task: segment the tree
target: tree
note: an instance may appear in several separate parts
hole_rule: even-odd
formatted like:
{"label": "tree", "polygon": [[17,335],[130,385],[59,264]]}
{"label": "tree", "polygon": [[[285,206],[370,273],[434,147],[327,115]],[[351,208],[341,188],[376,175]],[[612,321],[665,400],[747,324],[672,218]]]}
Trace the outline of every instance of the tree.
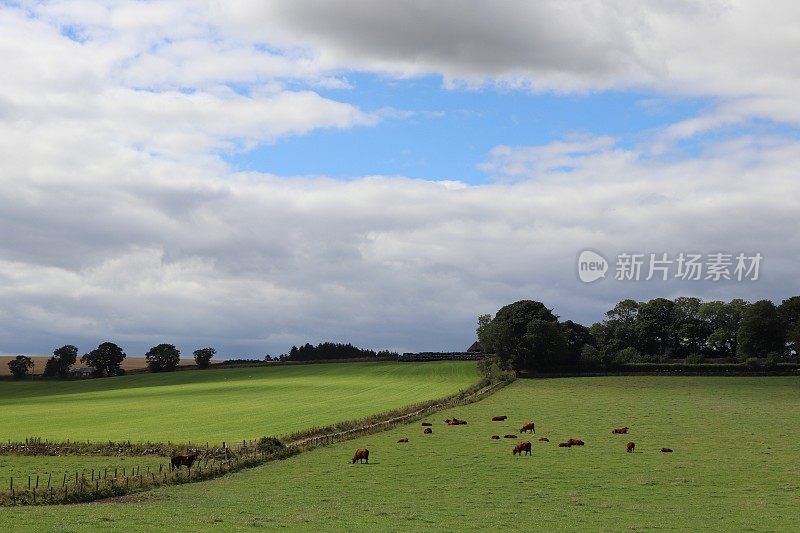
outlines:
{"label": "tree", "polygon": [[33,368],[34,364],[31,358],[23,355],[19,355],[8,362],[8,367],[14,379],[22,379],[28,376]]}
{"label": "tree", "polygon": [[151,348],[145,355],[149,369],[153,372],[158,372],[173,371],[178,365],[180,361],[180,352],[173,344],[160,344]]}
{"label": "tree", "polygon": [[109,342],[104,342],[95,349],[81,357],[81,362],[87,366],[94,368],[97,374],[103,376],[110,376],[119,374],[122,361],[126,358],[126,354],[120,347],[113,343]]}
{"label": "tree", "polygon": [[[193,352],[194,358],[197,365],[199,369],[207,369],[210,365],[210,361],[216,353],[215,349],[211,347],[199,349]],[[265,360],[271,360],[269,359],[265,358]]]}
{"label": "tree", "polygon": [[527,324],[525,338],[529,349],[523,352],[524,360],[518,362],[518,368],[538,370],[544,372],[562,369],[564,365],[564,359],[568,351],[567,341],[561,326],[557,321],[534,319]]}
{"label": "tree", "polygon": [[44,374],[47,376],[58,376],[64,379],[69,373],[71,368],[77,360],[78,351],[77,347],[70,345],[66,345],[59,348],[55,349],[53,353],[53,357],[49,358],[46,364]]}
{"label": "tree", "polygon": [[606,330],[599,336],[605,341],[600,346],[603,353],[607,355],[614,354],[620,350],[627,347],[634,347],[638,346],[638,334],[636,326],[636,322],[639,311],[640,304],[632,299],[627,299],[621,301],[612,309],[606,313],[606,320],[602,323],[602,327]]}
{"label": "tree", "polygon": [[691,297],[680,297],[675,299],[672,315],[672,327],[676,343],[675,348],[677,356],[684,357],[690,354],[701,353],[706,348],[706,341],[710,333],[704,321],[700,319],[699,312],[702,302],[699,298]]}
{"label": "tree", "polygon": [[742,299],[735,299],[728,303],[720,301],[713,301],[702,303],[698,310],[698,317],[704,324],[704,328],[709,332],[705,342],[707,354],[719,357],[732,356],[737,353],[737,336],[742,314],[749,304]]}
{"label": "tree", "polygon": [[529,300],[523,300],[502,307],[490,322],[478,328],[479,342],[487,353],[495,353],[506,368],[510,366],[516,369],[525,368],[525,362],[531,362],[530,345],[525,339],[528,325],[532,320],[540,320],[557,323],[558,317],[541,302]]}
{"label": "tree", "polygon": [[741,359],[756,357],[765,357],[771,353],[786,354],[786,323],[780,315],[774,303],[768,300],[761,300],[750,305],[744,310],[737,335],[738,349],[738,354]]}
{"label": "tree", "polygon": [[782,301],[781,305],[778,307],[779,313],[787,325],[787,340],[789,347],[796,355],[800,354],[800,296],[794,296]]}
{"label": "tree", "polygon": [[596,341],[588,328],[570,320],[568,320],[561,323],[562,332],[564,336],[567,348],[564,360],[563,362],[565,366],[573,368],[578,366],[584,346],[588,345],[594,346]]}
{"label": "tree", "polygon": [[668,355],[674,351],[676,337],[673,330],[673,316],[674,302],[664,298],[657,298],[645,303],[640,304],[635,321],[638,340],[636,348],[645,355]]}

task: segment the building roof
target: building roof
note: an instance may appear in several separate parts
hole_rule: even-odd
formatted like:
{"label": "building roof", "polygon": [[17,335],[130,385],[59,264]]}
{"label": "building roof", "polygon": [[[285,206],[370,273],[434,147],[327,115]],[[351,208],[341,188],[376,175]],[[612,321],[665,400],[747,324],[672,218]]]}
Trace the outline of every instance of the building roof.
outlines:
{"label": "building roof", "polygon": [[483,353],[483,348],[479,342],[475,341],[467,350],[467,352],[482,353]]}

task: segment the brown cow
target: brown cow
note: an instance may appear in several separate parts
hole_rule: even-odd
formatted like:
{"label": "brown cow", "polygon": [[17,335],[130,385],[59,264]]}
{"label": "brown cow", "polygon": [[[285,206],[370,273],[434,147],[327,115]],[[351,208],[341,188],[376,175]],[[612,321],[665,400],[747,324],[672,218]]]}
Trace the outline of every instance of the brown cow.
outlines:
{"label": "brown cow", "polygon": [[194,462],[198,459],[198,454],[195,450],[195,452],[188,454],[178,454],[171,456],[170,470],[179,469],[183,466],[186,466],[190,471]]}
{"label": "brown cow", "polygon": [[520,433],[530,432],[535,433],[535,426],[533,422],[526,422],[520,429]]}
{"label": "brown cow", "polygon": [[369,450],[364,448],[358,448],[355,453],[352,460],[352,464],[354,464],[358,461],[361,463],[368,462],[369,454]]}
{"label": "brown cow", "polygon": [[582,446],[584,445],[584,441],[580,440],[581,439],[570,438],[567,442],[572,446]]}
{"label": "brown cow", "polygon": [[432,424],[428,422],[423,422],[420,424],[424,427],[428,427],[433,425]]}
{"label": "brown cow", "polygon": [[624,427],[620,428],[614,428],[612,431],[613,434],[627,434],[627,433],[629,429],[628,427]]}
{"label": "brown cow", "polygon": [[462,420],[455,418],[453,419],[446,419],[445,422],[449,425],[465,425],[468,423],[464,420]]}
{"label": "brown cow", "polygon": [[627,445],[626,451],[629,453],[633,453],[635,450],[635,443],[633,442],[628,442]]}
{"label": "brown cow", "polygon": [[492,417],[491,421],[505,421],[507,418],[507,416],[503,415],[499,416],[496,416]]}
{"label": "brown cow", "polygon": [[405,437],[400,439],[396,442],[401,443],[407,443],[409,442],[407,437]]}
{"label": "brown cow", "polygon": [[558,444],[558,447],[571,447],[572,445],[568,442],[562,442]]}
{"label": "brown cow", "polygon": [[528,455],[532,455],[531,448],[531,442],[526,440],[527,441],[518,441],[516,445],[513,447],[512,455],[520,454],[518,455],[522,456],[526,451]]}
{"label": "brown cow", "polygon": [[666,453],[671,453],[674,451],[670,448],[663,448],[662,447],[661,452]]}
{"label": "brown cow", "polygon": [[432,432],[432,428],[430,427],[426,427],[424,430],[424,434],[431,434]]}
{"label": "brown cow", "polygon": [[491,436],[491,439],[494,440],[499,440],[500,438],[500,436],[498,435],[495,435]]}
{"label": "brown cow", "polygon": [[504,438],[509,439],[513,439],[517,438],[517,435],[511,434],[508,434],[504,435]]}
{"label": "brown cow", "polygon": [[549,439],[545,437],[543,437],[538,439],[540,440],[538,441],[543,442],[549,442]]}

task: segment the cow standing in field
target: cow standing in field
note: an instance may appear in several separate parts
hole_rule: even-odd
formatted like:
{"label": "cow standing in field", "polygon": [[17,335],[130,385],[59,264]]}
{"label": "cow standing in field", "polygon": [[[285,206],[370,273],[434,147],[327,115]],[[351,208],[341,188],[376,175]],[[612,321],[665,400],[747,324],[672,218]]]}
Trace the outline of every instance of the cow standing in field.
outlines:
{"label": "cow standing in field", "polygon": [[368,463],[369,455],[369,450],[364,448],[358,448],[355,453],[352,460],[352,464],[354,464],[358,461],[361,463]]}
{"label": "cow standing in field", "polygon": [[520,429],[520,433],[531,432],[531,433],[535,433],[535,426],[534,422],[526,422]]}
{"label": "cow standing in field", "polygon": [[627,444],[626,451],[629,453],[634,453],[635,451],[635,443],[633,442],[628,442]]}
{"label": "cow standing in field", "polygon": [[518,441],[516,445],[515,445],[513,449],[512,454],[513,455],[519,454],[521,456],[525,453],[532,456],[532,449],[530,441]]}
{"label": "cow standing in field", "polygon": [[188,454],[178,454],[171,456],[170,463],[170,471],[181,468],[182,466],[186,466],[190,470],[194,463],[198,459],[198,454],[195,450],[195,452]]}

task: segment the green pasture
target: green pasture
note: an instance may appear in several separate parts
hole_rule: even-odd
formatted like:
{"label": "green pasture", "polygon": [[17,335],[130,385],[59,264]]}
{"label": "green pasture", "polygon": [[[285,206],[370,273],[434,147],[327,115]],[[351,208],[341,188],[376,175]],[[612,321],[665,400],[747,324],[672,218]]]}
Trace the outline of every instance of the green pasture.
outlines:
{"label": "green pasture", "polygon": [[[424,436],[418,422],[386,432],[303,453],[295,457],[203,483],[162,488],[136,496],[126,503],[95,503],[85,505],[3,509],[0,513],[0,530],[77,531],[101,530],[174,531],[274,529],[321,531],[539,530],[544,531],[637,531],[653,529],[675,531],[800,531],[800,380],[793,378],[619,377],[519,380],[484,401],[432,415],[433,434]],[[532,457],[511,456],[513,440],[491,441],[489,436],[517,431],[521,422],[530,419],[537,424]],[[370,465],[352,465],[349,460],[356,447],[370,448]],[[558,448],[556,443],[573,436],[585,440],[585,447]],[[442,420],[453,416],[468,420],[468,426],[447,427]],[[612,427],[629,425],[630,435],[611,435]],[[490,422],[491,415],[509,415],[508,422]],[[627,441],[636,441],[636,454],[625,453]],[[673,454],[659,453],[663,445],[675,449]],[[409,437],[409,444],[397,444],[399,437]],[[548,437],[551,443],[539,443],[538,437]]]}
{"label": "green pasture", "polygon": [[39,487],[45,487],[49,476],[53,486],[60,487],[64,481],[65,473],[68,481],[74,482],[76,473],[90,480],[93,476],[104,475],[113,476],[115,468],[119,476],[123,475],[123,467],[125,474],[129,475],[135,467],[142,473],[146,473],[148,467],[155,472],[159,472],[159,464],[165,468],[169,468],[169,458],[150,456],[131,457],[119,456],[34,456],[0,455],[0,491],[7,491],[10,487],[10,479],[14,478],[14,486],[18,489],[26,489],[29,475],[32,479],[32,484],[35,485],[37,474],[39,478]]}
{"label": "green pasture", "polygon": [[358,418],[455,393],[479,381],[475,362],[381,363],[320,364],[230,369],[196,370],[157,374],[142,374],[102,379],[71,381],[0,381],[0,442],[35,436],[51,440],[132,441],[136,442],[157,441],[212,443],[228,442],[268,435],[278,435]]}

